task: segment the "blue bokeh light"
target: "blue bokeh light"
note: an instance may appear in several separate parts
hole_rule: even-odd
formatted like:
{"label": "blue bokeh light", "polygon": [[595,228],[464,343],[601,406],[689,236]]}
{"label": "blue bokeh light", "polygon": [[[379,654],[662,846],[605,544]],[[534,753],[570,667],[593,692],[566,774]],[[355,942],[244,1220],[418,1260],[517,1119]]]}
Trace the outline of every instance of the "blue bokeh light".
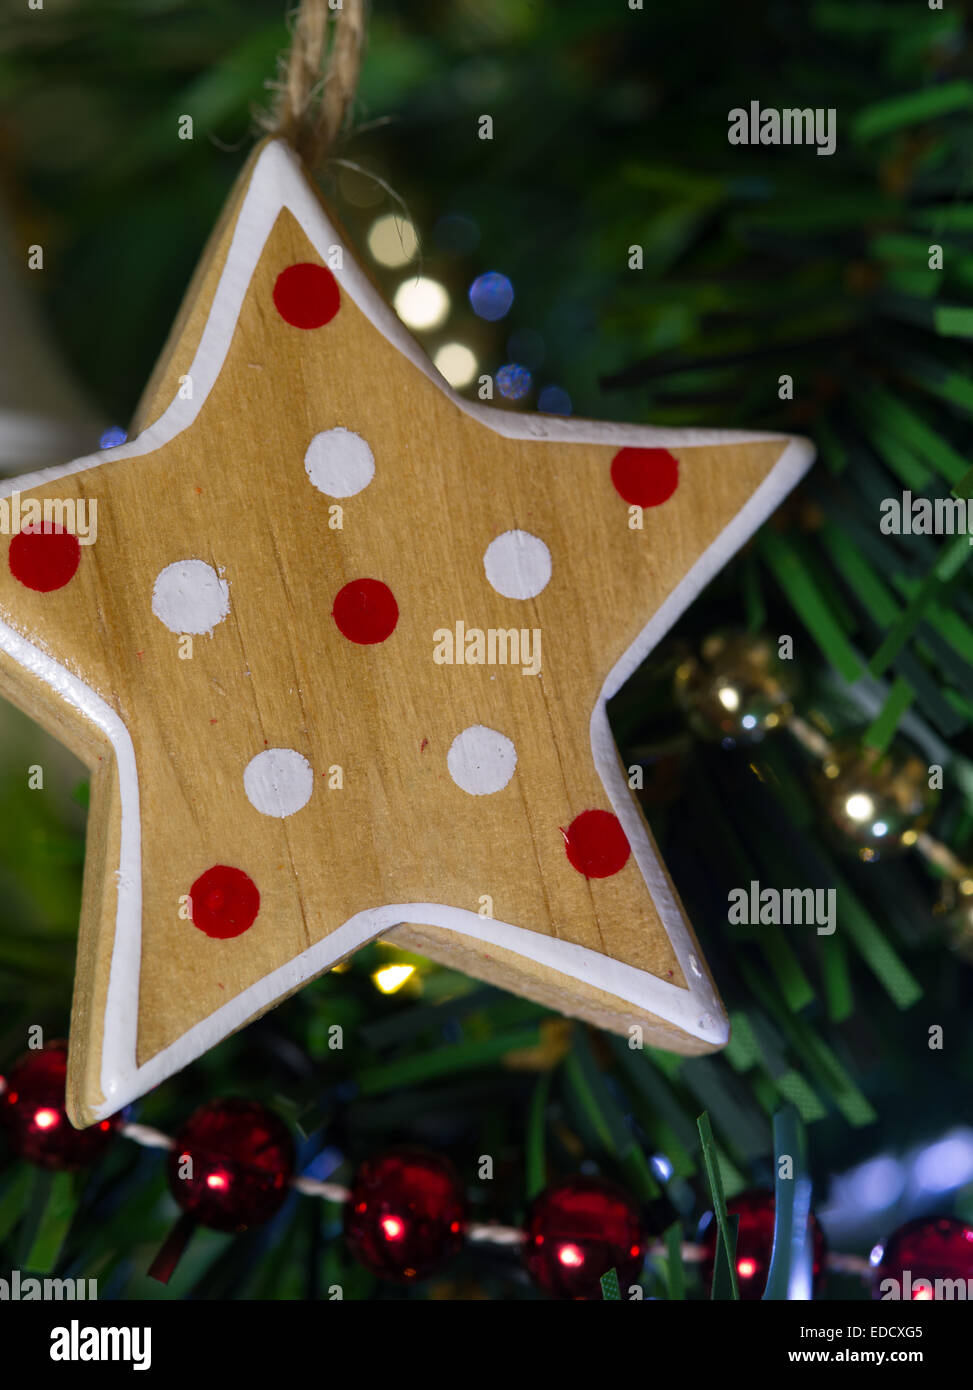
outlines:
{"label": "blue bokeh light", "polygon": [[498,370],[495,377],[497,388],[501,395],[508,400],[522,400],[531,389],[532,377],[530,372],[526,367],[512,363],[505,365]]}
{"label": "blue bokeh light", "polygon": [[878,1212],[886,1210],[899,1200],[906,1186],[907,1174],[904,1165],[891,1155],[879,1155],[859,1165],[847,1175],[848,1185],[848,1200],[856,1209],[866,1212]]}
{"label": "blue bokeh light", "polygon": [[474,312],[480,317],[489,321],[501,320],[509,311],[514,301],[514,291],[510,279],[498,272],[486,272],[475,279],[469,289],[469,299]]}
{"label": "blue bokeh light", "polygon": [[538,408],[540,412],[560,415],[570,415],[572,411],[572,402],[567,392],[555,385],[548,385],[541,390],[538,401]]}
{"label": "blue bokeh light", "polygon": [[121,426],[110,426],[102,435],[99,441],[99,449],[108,449],[116,447],[126,442],[128,437],[126,432]]}
{"label": "blue bokeh light", "polygon": [[951,1133],[921,1150],[916,1159],[913,1171],[914,1182],[924,1192],[947,1192],[970,1182],[973,1177],[973,1132],[967,1129]]}

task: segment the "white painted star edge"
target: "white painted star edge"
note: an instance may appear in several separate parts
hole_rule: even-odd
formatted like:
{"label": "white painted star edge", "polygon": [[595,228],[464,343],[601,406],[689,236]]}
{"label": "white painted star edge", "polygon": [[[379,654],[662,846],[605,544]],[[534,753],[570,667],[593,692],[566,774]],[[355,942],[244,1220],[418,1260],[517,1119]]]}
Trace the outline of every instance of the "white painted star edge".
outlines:
{"label": "white painted star edge", "polygon": [[95,1112],[100,1120],[176,1073],[266,1007],[372,939],[405,921],[439,926],[505,949],[618,997],[719,1048],[730,1032],[724,1010],[696,956],[687,928],[622,772],[605,706],[699,592],[779,504],[812,464],[815,450],[808,440],[789,436],[703,429],[678,430],[502,411],[463,399],[451,390],[345,248],[307,182],[299,161],[284,141],[268,142],[255,162],[211,308],[190,372],[194,387],[192,400],[176,398],[159,419],[130,443],[0,484],[1,497],[106,463],[155,451],[191,425],[220,374],[252,275],[280,211],[288,207],[323,260],[333,246],[342,246],[343,268],[333,271],[340,285],[376,328],[462,410],[499,434],[514,438],[626,446],[684,447],[787,439],[787,446],[771,472],[668,598],[608,675],[591,716],[591,744],[595,764],[690,988],[684,989],[594,951],[437,902],[388,905],[359,912],[324,939],[239,994],[141,1066],[135,1064],[141,939],[141,870],[139,790],[134,748],[125,723],[93,689],[1,621],[0,650],[44,681],[104,733],[115,752],[120,786],[121,827],[116,920],[103,1032],[101,1084],[105,1099]]}

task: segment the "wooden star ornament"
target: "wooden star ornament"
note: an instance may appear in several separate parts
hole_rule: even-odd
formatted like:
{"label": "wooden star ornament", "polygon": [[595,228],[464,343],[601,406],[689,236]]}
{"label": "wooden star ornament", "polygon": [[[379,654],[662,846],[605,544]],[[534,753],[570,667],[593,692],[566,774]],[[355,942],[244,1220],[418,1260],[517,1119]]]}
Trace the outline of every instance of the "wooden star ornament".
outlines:
{"label": "wooden star ornament", "polygon": [[0,564],[0,687],[77,752],[93,773],[68,1079],[69,1116],[81,1127],[116,1111],[377,935],[611,1031],[640,1027],[645,1043],[692,1054],[724,1045],[728,1022],[701,953],[630,789],[609,729],[605,705],[717,570],[778,504],[811,463],[811,446],[791,437],[638,427],[495,410],[451,392],[355,262],[288,146],[277,139],[256,150],[202,261],[127,444],[2,486],[9,563]]}

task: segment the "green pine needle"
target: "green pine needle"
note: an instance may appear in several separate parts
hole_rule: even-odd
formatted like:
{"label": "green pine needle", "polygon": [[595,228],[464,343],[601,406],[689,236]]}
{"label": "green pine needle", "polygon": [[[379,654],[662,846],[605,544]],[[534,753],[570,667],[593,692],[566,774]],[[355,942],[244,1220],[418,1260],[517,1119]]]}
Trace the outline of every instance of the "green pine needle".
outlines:
{"label": "green pine needle", "polygon": [[[715,1216],[718,1226],[718,1245],[722,1250],[726,1265],[731,1299],[740,1299],[735,1262],[735,1236],[731,1230],[727,1211],[718,1155],[708,1113],[704,1111],[697,1119],[704,1163],[710,1188]],[[713,1297],[716,1297],[716,1271],[714,1270]]]}

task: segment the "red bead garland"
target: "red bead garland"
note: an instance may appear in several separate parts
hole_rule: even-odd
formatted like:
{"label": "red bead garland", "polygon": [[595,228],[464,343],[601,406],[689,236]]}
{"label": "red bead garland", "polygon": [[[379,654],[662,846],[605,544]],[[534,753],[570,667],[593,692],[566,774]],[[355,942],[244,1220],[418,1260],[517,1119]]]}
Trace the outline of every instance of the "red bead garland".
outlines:
{"label": "red bead garland", "polygon": [[639,1211],[630,1197],[615,1185],[599,1178],[579,1176],[546,1188],[532,1203],[526,1222],[525,1262],[532,1279],[550,1296],[563,1299],[601,1299],[601,1276],[614,1267],[623,1290],[637,1281],[646,1254],[646,1241],[642,1230]]}
{"label": "red bead garland", "polygon": [[[170,1186],[184,1213],[149,1272],[166,1283],[197,1223],[235,1233],[269,1220],[284,1203],[294,1177],[295,1147],[286,1126],[272,1113],[253,1101],[230,1099],[201,1106],[178,1133],[168,1159]],[[432,1274],[461,1248],[468,1218],[464,1190],[449,1160],[433,1152],[403,1146],[364,1161],[357,1170],[345,1209],[345,1233],[352,1252],[379,1278],[410,1283]],[[625,1192],[601,1178],[577,1177],[550,1186],[531,1203],[524,1233],[523,1256],[530,1276],[549,1296],[566,1299],[601,1299],[601,1276],[615,1268],[623,1291],[638,1280],[647,1248],[637,1205]],[[15,1155],[49,1169],[77,1169],[100,1159],[121,1124],[120,1114],[79,1132],[68,1123],[64,1101],[68,1044],[59,1040],[19,1058],[0,1083],[0,1124]],[[873,1254],[872,1297],[921,1301],[967,1297],[973,1284],[973,1224],[945,1216],[919,1218],[900,1227]],[[728,1214],[739,1217],[736,1259],[741,1299],[758,1300],[764,1292],[773,1244],[774,1196],[770,1190],[750,1190],[728,1202]],[[825,1235],[812,1212],[812,1274],[815,1293],[819,1289],[826,1261]],[[714,1221],[702,1240],[703,1280],[711,1282],[717,1235]],[[341,1200],[340,1186],[331,1199]]]}
{"label": "red bead garland", "polygon": [[211,1102],[197,1109],[176,1136],[168,1161],[169,1184],[175,1200],[195,1221],[220,1231],[242,1231],[267,1221],[283,1206],[294,1171],[295,1155],[292,1137],[281,1120],[260,1104],[239,1098]]}
{"label": "red bead garland", "polygon": [[[775,1210],[775,1195],[770,1189],[751,1189],[727,1202],[728,1216],[739,1216],[736,1250],[736,1269],[740,1298],[744,1300],[759,1300],[763,1296],[768,1276],[773,1245]],[[826,1258],[826,1240],[813,1211],[810,1215],[812,1235],[812,1287],[816,1291],[820,1285]],[[709,1287],[712,1281],[718,1233],[715,1217],[710,1223],[701,1242],[705,1251],[703,1270],[704,1283]]]}
{"label": "red bead garland", "polygon": [[898,1228],[886,1241],[874,1273],[872,1295],[874,1299],[895,1298],[910,1301],[944,1301],[958,1298],[967,1300],[973,1292],[973,1225],[948,1217],[926,1217],[911,1221]]}
{"label": "red bead garland", "polygon": [[435,1272],[461,1248],[466,1217],[466,1204],[461,1184],[449,1160],[421,1149],[397,1148],[362,1162],[355,1175],[345,1213],[345,1235],[352,1252],[365,1267],[381,1278],[411,1283]]}
{"label": "red bead garland", "polygon": [[5,1078],[5,1088],[0,1096],[0,1123],[15,1154],[33,1164],[56,1170],[77,1170],[96,1162],[109,1146],[120,1121],[119,1115],[101,1121],[84,1130],[75,1129],[68,1119],[65,1107],[65,1084],[67,1061],[67,1043],[56,1039],[40,1050],[28,1052],[18,1059]]}

